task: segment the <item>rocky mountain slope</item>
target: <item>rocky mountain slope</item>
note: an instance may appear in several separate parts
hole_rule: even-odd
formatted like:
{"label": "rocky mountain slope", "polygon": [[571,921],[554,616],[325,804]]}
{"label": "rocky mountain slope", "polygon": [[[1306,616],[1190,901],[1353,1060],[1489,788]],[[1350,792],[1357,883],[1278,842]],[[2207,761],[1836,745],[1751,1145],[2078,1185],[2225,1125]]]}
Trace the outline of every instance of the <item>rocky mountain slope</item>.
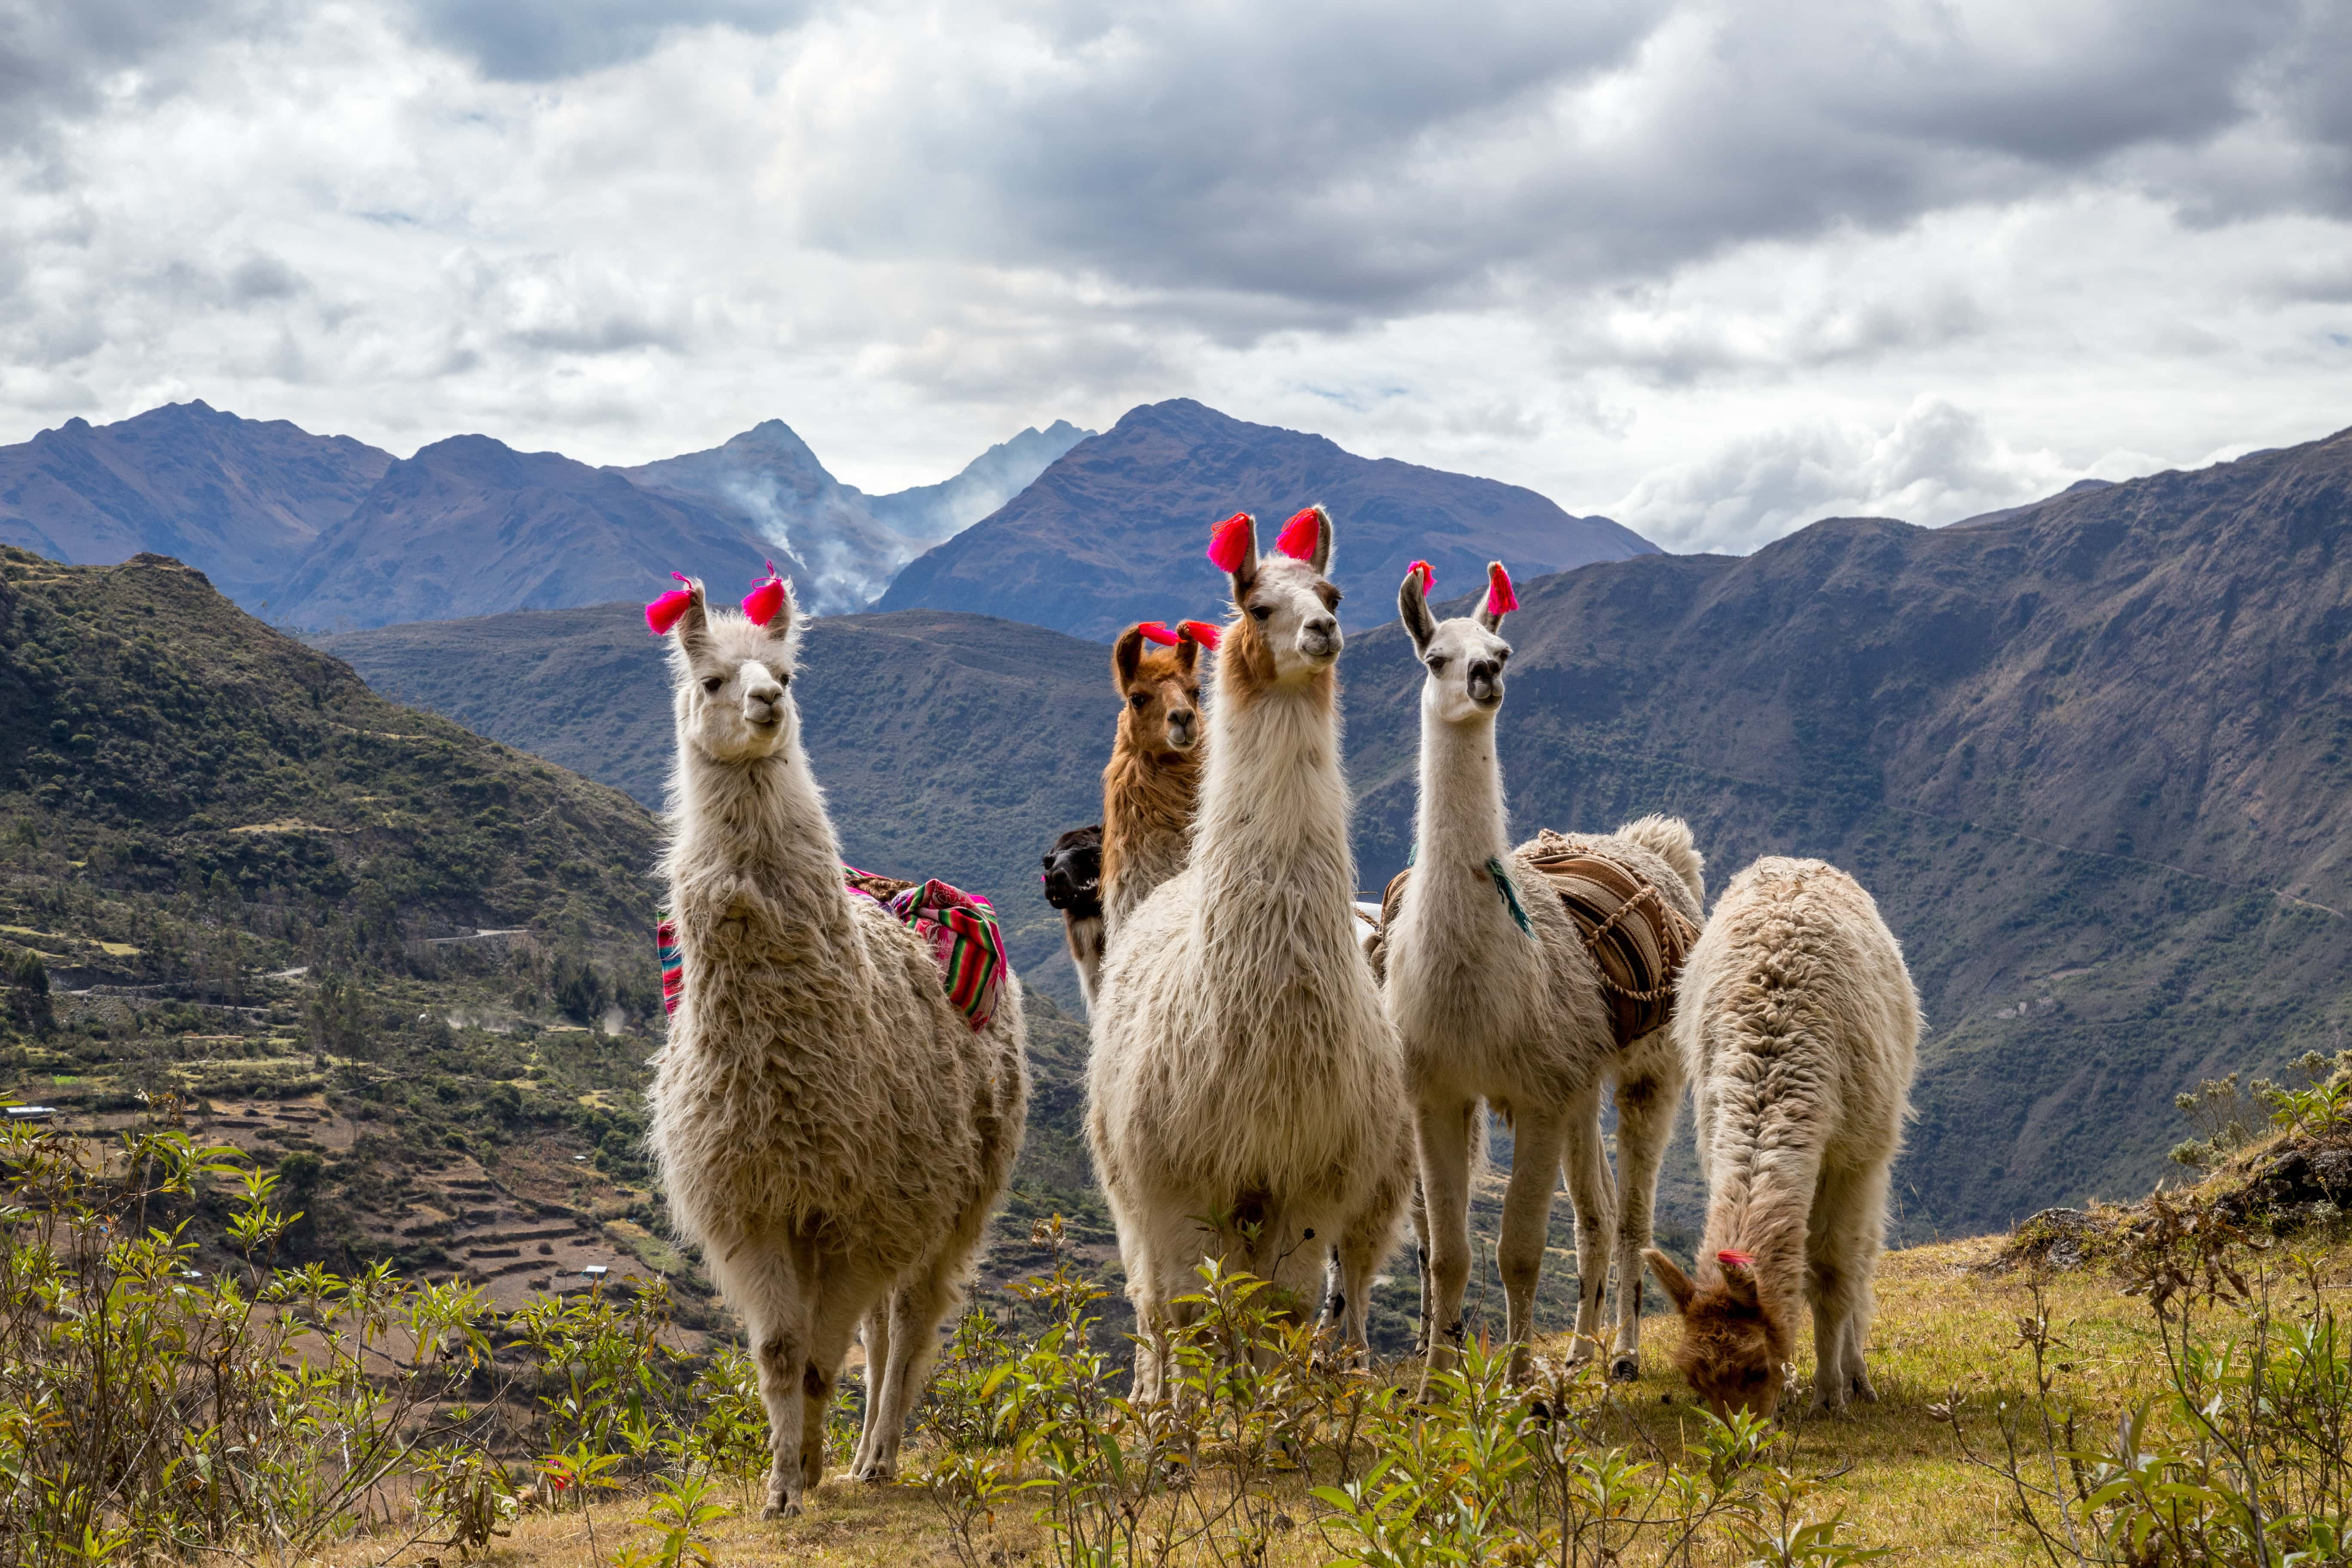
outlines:
{"label": "rocky mountain slope", "polygon": [[248,421],[197,402],[162,406],[105,427],[75,417],[23,443],[0,447],[0,540],[61,562],[114,563],[148,550],[195,564],[238,601],[256,607],[321,531],[344,519],[395,459],[389,454],[346,437],[314,436],[285,421]]}
{"label": "rocky mountain slope", "polygon": [[805,591],[811,582],[806,568],[738,519],[679,498],[641,489],[621,476],[551,453],[521,453],[482,435],[437,441],[392,466],[346,518],[321,531],[293,572],[272,591],[271,617],[299,626],[370,626],[423,618],[486,615],[519,606],[556,607],[628,595],[647,599],[666,586],[674,569],[703,576],[720,589],[755,581],[771,557]]}
{"label": "rocky mountain slope", "polygon": [[[1682,812],[1698,826],[1713,885],[1760,853],[1820,854],[1870,885],[1906,945],[1932,1025],[1898,1193],[1913,1230],[2000,1224],[2044,1205],[2146,1190],[2180,1131],[2171,1097],[2202,1078],[2343,1043],[2352,1015],[2352,432],[2304,447],[2060,496],[2015,516],[1937,531],[1884,520],[1828,520],[1743,559],[1651,557],[1586,568],[1524,589],[1500,742],[1517,825],[1600,826],[1652,808]],[[1350,752],[1361,801],[1359,844],[1368,879],[1403,864],[1411,831],[1417,679],[1401,630],[1365,636],[1349,651]]]}
{"label": "rocky mountain slope", "polygon": [[800,563],[803,602],[820,615],[856,610],[873,601],[905,562],[1002,505],[1087,432],[1058,421],[1045,433],[1032,428],[991,448],[947,481],[877,497],[836,481],[801,438],[780,420],[769,420],[715,448],[614,471],[649,491],[730,516]]}
{"label": "rocky mountain slope", "polygon": [[[1601,826],[1656,808],[1692,818],[1716,885],[1761,853],[1820,854],[1864,878],[1906,944],[1933,1024],[1897,1194],[1906,1235],[1997,1226],[2046,1205],[2146,1190],[2180,1131],[2170,1097],[2205,1077],[2338,1044],[2352,1021],[2352,434],[2209,468],[2073,491],[2012,516],[1937,531],[1885,520],[1828,520],[1743,559],[1641,555],[1525,584],[1501,746],[1517,828]],[[1024,871],[1055,825],[1087,820],[1109,726],[1087,658],[1073,647],[1045,701],[997,710],[1022,680],[961,685],[937,705],[928,642],[860,638],[889,615],[826,623],[803,696],[841,819],[888,826],[905,843]],[[1363,884],[1372,888],[1404,861],[1411,830],[1418,681],[1403,636],[1391,624],[1355,635],[1343,665]],[[466,652],[468,628],[404,627],[334,642],[370,677],[522,745],[549,745],[568,725],[501,690],[506,666]],[[958,660],[1057,670],[1034,630],[957,617]],[[646,653],[612,667],[566,658],[590,712],[650,700]],[[583,768],[643,788],[652,758],[589,746]],[[824,706],[833,682],[863,682],[850,710]],[[824,669],[823,636],[859,656]],[[1440,567],[1440,598],[1478,579]],[[646,642],[614,609],[605,636]],[[1079,723],[1051,718],[1063,701],[1084,705]],[[551,617],[510,616],[509,637]]]}
{"label": "rocky mountain slope", "polygon": [[927,607],[991,614],[1107,641],[1129,622],[1209,614],[1223,591],[1220,575],[1202,557],[1210,525],[1238,508],[1256,512],[1267,535],[1301,505],[1327,502],[1345,529],[1335,578],[1350,596],[1340,615],[1349,626],[1376,624],[1410,560],[1428,558],[1444,580],[1465,582],[1497,557],[1523,576],[1654,552],[1647,541],[1605,518],[1574,518],[1541,496],[1521,488],[1388,459],[1361,459],[1321,437],[1236,420],[1188,399],[1130,409],[1110,431],[1076,445],[1003,509],[908,564],[876,605],[880,610]]}

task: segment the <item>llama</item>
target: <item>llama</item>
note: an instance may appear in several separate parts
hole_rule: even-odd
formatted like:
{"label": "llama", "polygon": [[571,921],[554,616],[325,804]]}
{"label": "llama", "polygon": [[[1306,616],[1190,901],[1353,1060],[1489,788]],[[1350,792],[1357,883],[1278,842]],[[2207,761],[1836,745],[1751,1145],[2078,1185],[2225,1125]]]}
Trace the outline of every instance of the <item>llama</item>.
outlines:
{"label": "llama", "polygon": [[1883,1242],[1889,1170],[1898,1149],[1922,1024],[1916,993],[1898,945],[1867,892],[1847,874],[1820,861],[1774,857],[1752,864],[1727,886],[1681,978],[1672,1029],[1694,1084],[1698,1153],[1710,1196],[1696,1282],[1655,1249],[1644,1255],[1684,1322],[1677,1363],[1686,1380],[1719,1414],[1737,1407],[1768,1416],[1777,1408],[1801,1298],[1813,1311],[1816,1407],[1843,1407],[1850,1394],[1875,1400],[1862,1352],[1872,1311],[1872,1282]]}
{"label": "llama", "polygon": [[870,1315],[867,1422],[854,1473],[873,1480],[891,1475],[906,1415],[936,1352],[937,1330],[960,1289],[1019,1147],[1025,1100],[1025,1028],[1019,981],[1004,973],[983,1027],[951,1005],[927,942],[875,900],[846,889],[837,840],[803,750],[791,693],[797,630],[789,592],[772,579],[745,603],[759,618],[707,608],[700,583],[663,596],[647,618],[670,635],[677,754],[670,788],[670,843],[664,860],[683,984],[651,1092],[652,1141],[675,1217],[747,1326],[772,1433],[767,1512],[790,1514],[822,1477],[824,1418],[853,1335]]}
{"label": "llama", "polygon": [[1043,858],[1042,880],[1048,903],[1064,916],[1066,944],[1087,1005],[1091,1010],[1094,984],[1104,945],[1105,927],[1100,893],[1103,829],[1097,823],[1061,833]]}
{"label": "llama", "polygon": [[[1401,617],[1424,669],[1415,868],[1403,881],[1383,934],[1386,1004],[1402,1042],[1413,1103],[1423,1193],[1415,1227],[1426,1227],[1423,1308],[1428,1374],[1450,1365],[1469,1268],[1468,1185],[1484,1130],[1483,1100],[1510,1122],[1515,1144],[1497,1247],[1516,1375],[1524,1376],[1554,1184],[1564,1160],[1575,1215],[1580,1278],[1574,1355],[1580,1360],[1597,1344],[1613,1251],[1619,1286],[1612,1376],[1638,1376],[1642,1249],[1651,1243],[1656,1180],[1683,1085],[1667,1031],[1654,1026],[1624,1045],[1601,967],[1538,858],[1569,852],[1613,861],[1696,929],[1703,910],[1702,863],[1683,821],[1647,816],[1604,836],[1551,836],[1512,848],[1495,735],[1511,650],[1499,630],[1516,598],[1501,563],[1489,566],[1489,594],[1476,616],[1436,621],[1427,604],[1428,566],[1417,562],[1399,590]],[[1613,1192],[1600,1132],[1601,1090],[1613,1083],[1618,1109],[1618,1177]]]}
{"label": "llama", "polygon": [[[1102,775],[1101,898],[1103,939],[1182,866],[1187,857],[1200,773],[1201,695],[1198,657],[1203,646],[1214,647],[1215,629],[1189,620],[1173,631],[1158,622],[1132,625],[1113,645],[1113,686],[1122,700],[1113,752]],[[1081,986],[1091,1010],[1099,976],[1099,946],[1094,964],[1080,964]]]}
{"label": "llama", "polygon": [[1236,617],[1223,634],[1192,853],[1187,865],[1124,920],[1113,920],[1094,1023],[1087,1112],[1089,1143],[1114,1215],[1139,1324],[1138,1394],[1158,1389],[1169,1330],[1183,1319],[1196,1263],[1212,1257],[1275,1282],[1303,1301],[1320,1288],[1323,1258],[1337,1242],[1339,1292],[1328,1304],[1350,1345],[1363,1344],[1370,1277],[1390,1250],[1410,1182],[1401,1056],[1356,935],[1347,787],[1339,759],[1338,591],[1328,580],[1334,524],[1320,506],[1302,510],[1282,530],[1275,557],[1259,557],[1253,518],[1240,513],[1218,527],[1210,556],[1229,576]]}

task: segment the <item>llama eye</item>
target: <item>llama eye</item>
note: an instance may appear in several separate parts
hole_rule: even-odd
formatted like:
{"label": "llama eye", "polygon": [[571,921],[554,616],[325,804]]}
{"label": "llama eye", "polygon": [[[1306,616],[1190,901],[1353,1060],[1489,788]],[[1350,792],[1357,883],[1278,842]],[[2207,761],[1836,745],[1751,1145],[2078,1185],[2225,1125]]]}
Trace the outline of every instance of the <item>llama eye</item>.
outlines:
{"label": "llama eye", "polygon": [[1258,605],[1252,605],[1249,612],[1255,619],[1262,623],[1267,621],[1270,617],[1272,613],[1270,607]]}
{"label": "llama eye", "polygon": [[710,677],[704,679],[701,684],[706,693],[716,693],[724,684],[723,678]]}
{"label": "llama eye", "polygon": [[791,684],[793,678],[792,672],[787,670],[778,672],[776,678],[780,685],[787,687]]}
{"label": "llama eye", "polygon": [[1130,706],[1139,712],[1147,707],[1149,700],[1148,695],[1143,693],[1137,693],[1130,696],[1129,700]]}
{"label": "llama eye", "polygon": [[1433,656],[1427,659],[1427,667],[1433,674],[1442,674],[1448,662],[1444,656]]}

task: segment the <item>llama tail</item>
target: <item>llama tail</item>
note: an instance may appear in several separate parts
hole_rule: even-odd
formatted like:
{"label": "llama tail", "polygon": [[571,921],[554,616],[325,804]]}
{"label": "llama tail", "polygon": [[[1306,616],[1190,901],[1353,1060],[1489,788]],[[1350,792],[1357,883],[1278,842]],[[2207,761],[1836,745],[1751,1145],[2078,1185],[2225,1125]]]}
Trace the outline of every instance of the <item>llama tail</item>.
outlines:
{"label": "llama tail", "polygon": [[1696,848],[1689,825],[1682,819],[1652,814],[1625,824],[1617,828],[1617,835],[1652,851],[1668,863],[1687,887],[1695,900],[1704,909],[1706,901],[1703,878],[1705,859]]}

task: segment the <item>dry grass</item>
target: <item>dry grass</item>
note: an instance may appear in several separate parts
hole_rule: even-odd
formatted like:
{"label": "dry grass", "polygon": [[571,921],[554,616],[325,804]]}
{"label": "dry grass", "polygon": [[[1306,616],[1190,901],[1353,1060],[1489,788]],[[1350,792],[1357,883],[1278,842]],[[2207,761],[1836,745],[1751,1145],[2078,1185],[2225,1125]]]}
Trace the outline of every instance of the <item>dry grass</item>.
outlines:
{"label": "dry grass", "polygon": [[[2026,1562],[2030,1549],[2000,1479],[1962,1461],[1949,1428],[1928,1411],[1958,1389],[1973,1432],[1987,1436],[1999,1402],[2019,1405],[2032,1394],[2032,1363],[2019,1345],[2018,1321],[2034,1309],[2028,1277],[1979,1273],[2004,1238],[1988,1237],[1895,1252],[1885,1259],[1870,1360],[1883,1400],[1843,1415],[1796,1420],[1791,1469],[1827,1479],[1821,1499],[1843,1510],[1861,1540],[1898,1548],[1895,1561],[1923,1565]],[[924,1493],[910,1488],[876,1489],[829,1483],[804,1518],[774,1524],[739,1515],[715,1527],[714,1552],[722,1563],[901,1568],[952,1562],[940,1517]],[[2160,1385],[2161,1369],[2142,1302],[2121,1294],[2111,1276],[2097,1268],[2047,1279],[2043,1297],[2062,1350],[2059,1393],[2096,1427],[2110,1426],[2116,1411]],[[630,1525],[638,1505],[614,1501],[595,1508],[596,1551],[579,1515],[525,1518],[490,1561],[541,1568],[599,1568],[617,1544],[650,1543],[651,1532]],[[1627,1440],[1675,1458],[1695,1414],[1687,1393],[1665,1367],[1677,1324],[1666,1316],[1646,1329],[1646,1376],[1620,1394]],[[1024,1517],[1006,1517],[990,1544],[1007,1564],[1051,1561],[1044,1531]],[[1311,1527],[1283,1538],[1270,1561],[1306,1565],[1328,1556]],[[383,1561],[382,1550],[352,1548],[327,1560],[339,1565]],[[2327,1256],[2327,1280],[2346,1281],[2348,1248],[2339,1246]],[[415,1548],[394,1560],[419,1565],[435,1554]],[[1299,1480],[1301,1522],[1314,1513]]]}

